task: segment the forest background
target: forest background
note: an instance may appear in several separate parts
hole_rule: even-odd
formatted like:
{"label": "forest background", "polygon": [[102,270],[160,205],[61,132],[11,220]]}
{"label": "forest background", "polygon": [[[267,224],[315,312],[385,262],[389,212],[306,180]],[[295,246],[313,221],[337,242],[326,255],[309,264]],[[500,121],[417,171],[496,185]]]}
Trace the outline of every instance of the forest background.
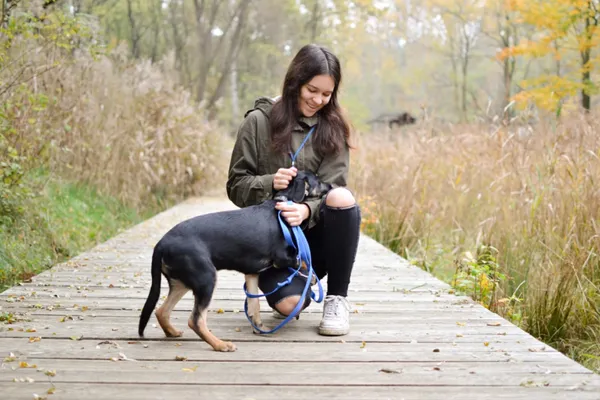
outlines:
{"label": "forest background", "polygon": [[[327,46],[341,58],[344,76],[340,94],[341,103],[354,127],[351,184],[363,209],[363,231],[415,264],[450,283],[457,293],[464,293],[592,369],[600,371],[600,188],[600,137],[598,125],[599,4],[597,0],[351,0],[0,0],[0,290],[23,281],[191,195],[223,194],[232,140],[244,114],[258,96],[276,96],[291,58],[302,45],[312,42]],[[0,321],[10,322],[11,316],[0,311]]]}

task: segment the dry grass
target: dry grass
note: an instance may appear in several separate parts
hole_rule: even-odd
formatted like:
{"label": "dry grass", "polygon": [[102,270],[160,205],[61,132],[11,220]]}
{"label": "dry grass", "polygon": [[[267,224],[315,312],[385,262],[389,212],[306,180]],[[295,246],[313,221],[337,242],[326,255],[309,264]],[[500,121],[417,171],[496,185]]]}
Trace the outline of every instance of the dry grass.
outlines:
{"label": "dry grass", "polygon": [[[65,57],[52,69],[9,93],[4,100],[11,103],[4,112],[18,135],[7,135],[8,145],[16,148],[19,154],[27,160],[28,168],[39,165],[48,166],[58,175],[90,184],[107,194],[113,195],[131,206],[139,208],[147,202],[156,199],[167,204],[181,199],[185,196],[202,194],[225,181],[224,136],[216,126],[206,121],[203,110],[193,103],[188,92],[181,88],[168,72],[168,64],[154,65],[147,62],[136,63],[128,61],[116,51],[109,56],[103,56],[95,60],[88,54],[79,51],[75,57]],[[53,55],[42,51],[34,51],[35,65],[46,65],[52,62]]]}
{"label": "dry grass", "polygon": [[[359,194],[365,216],[363,230],[416,264],[451,283],[457,271],[485,274],[486,285],[491,285],[493,293],[485,305],[511,319],[539,338],[571,354],[598,371],[600,352],[597,345],[600,335],[600,229],[598,217],[600,209],[600,131],[597,119],[572,117],[558,126],[537,126],[533,132],[517,131],[507,127],[457,126],[434,130],[427,126],[408,129],[401,134],[375,133],[359,137],[359,150],[354,154],[353,185]],[[493,257],[493,269],[481,264],[483,249],[497,249]],[[476,285],[482,285],[481,276],[472,276]]]}

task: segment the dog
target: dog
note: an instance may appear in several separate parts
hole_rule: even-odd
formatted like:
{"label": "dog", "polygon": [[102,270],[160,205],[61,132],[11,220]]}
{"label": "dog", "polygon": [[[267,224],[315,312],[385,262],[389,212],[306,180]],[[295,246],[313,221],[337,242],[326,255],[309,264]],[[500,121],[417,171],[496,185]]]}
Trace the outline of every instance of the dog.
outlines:
{"label": "dog", "polygon": [[[228,352],[237,350],[233,343],[220,340],[207,328],[207,309],[211,301],[217,280],[217,271],[224,269],[237,271],[245,274],[247,292],[258,295],[258,273],[273,266],[278,267],[295,266],[297,251],[286,243],[277,218],[276,202],[290,200],[300,204],[306,197],[323,197],[333,186],[322,182],[311,172],[299,171],[286,190],[278,191],[273,198],[260,204],[235,210],[206,214],[183,221],[166,233],[154,247],[151,268],[152,282],[148,297],[141,312],[138,331],[141,337],[160,296],[161,274],[165,276],[169,285],[169,292],[167,298],[155,314],[160,325],[167,337],[180,337],[183,333],[170,324],[170,315],[174,307],[190,289],[194,295],[194,303],[188,326],[216,351]],[[262,327],[260,315],[260,304],[258,299],[249,299],[248,313],[256,327]]]}

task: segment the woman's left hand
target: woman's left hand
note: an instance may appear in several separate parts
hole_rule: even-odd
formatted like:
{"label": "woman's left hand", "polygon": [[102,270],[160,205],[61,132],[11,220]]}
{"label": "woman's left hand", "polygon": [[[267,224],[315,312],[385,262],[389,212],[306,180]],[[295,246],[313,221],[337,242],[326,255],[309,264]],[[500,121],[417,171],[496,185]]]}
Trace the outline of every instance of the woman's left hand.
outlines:
{"label": "woman's left hand", "polygon": [[310,214],[310,210],[306,204],[302,204],[294,203],[289,204],[286,202],[278,202],[275,206],[276,209],[282,211],[281,216],[287,221],[290,226],[299,226],[304,220],[308,218]]}

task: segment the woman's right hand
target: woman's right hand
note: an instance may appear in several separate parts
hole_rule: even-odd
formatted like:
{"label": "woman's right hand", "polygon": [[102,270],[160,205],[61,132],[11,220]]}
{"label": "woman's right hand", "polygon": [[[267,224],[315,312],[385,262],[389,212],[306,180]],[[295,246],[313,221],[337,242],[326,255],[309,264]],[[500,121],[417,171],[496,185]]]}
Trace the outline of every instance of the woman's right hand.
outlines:
{"label": "woman's right hand", "polygon": [[297,170],[294,166],[290,168],[281,168],[275,173],[273,181],[273,188],[276,190],[281,190],[286,189],[291,181],[297,174]]}

